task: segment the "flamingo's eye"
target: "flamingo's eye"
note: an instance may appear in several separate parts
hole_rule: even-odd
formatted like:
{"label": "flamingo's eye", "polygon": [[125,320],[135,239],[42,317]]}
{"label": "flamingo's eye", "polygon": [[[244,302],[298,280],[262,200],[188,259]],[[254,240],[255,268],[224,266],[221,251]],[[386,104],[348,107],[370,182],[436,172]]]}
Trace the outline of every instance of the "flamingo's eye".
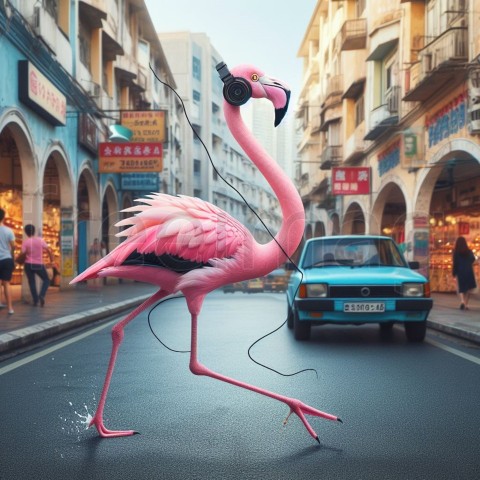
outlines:
{"label": "flamingo's eye", "polygon": [[251,80],[255,82],[256,82],[260,79],[259,78],[258,74],[255,73],[251,75]]}

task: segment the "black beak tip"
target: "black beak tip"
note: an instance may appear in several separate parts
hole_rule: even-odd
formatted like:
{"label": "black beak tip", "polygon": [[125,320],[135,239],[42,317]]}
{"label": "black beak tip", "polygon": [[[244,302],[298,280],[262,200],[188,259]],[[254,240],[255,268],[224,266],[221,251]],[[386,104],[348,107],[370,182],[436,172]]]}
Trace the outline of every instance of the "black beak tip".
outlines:
{"label": "black beak tip", "polygon": [[288,109],[290,98],[290,92],[289,90],[285,90],[286,98],[286,102],[284,107],[275,109],[275,119],[274,126],[277,127],[281,122],[285,116],[286,113]]}

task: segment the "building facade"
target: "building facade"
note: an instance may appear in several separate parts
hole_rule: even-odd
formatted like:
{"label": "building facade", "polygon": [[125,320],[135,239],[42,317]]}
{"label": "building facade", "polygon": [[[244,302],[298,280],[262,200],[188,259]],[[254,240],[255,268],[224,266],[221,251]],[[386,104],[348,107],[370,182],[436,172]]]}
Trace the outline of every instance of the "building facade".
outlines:
{"label": "building facade", "polygon": [[[454,242],[459,235],[465,236],[471,247],[480,254],[480,46],[478,11],[480,4],[477,0],[369,0],[329,1],[319,0],[298,53],[304,60],[303,85],[297,113],[297,125],[302,133],[298,146],[302,162],[296,178],[303,179],[302,192],[309,222],[306,236],[336,233],[373,233],[391,235],[405,250],[408,259],[420,261],[423,273],[429,277],[433,291],[456,291],[451,271],[451,255]],[[369,174],[368,191],[357,194],[359,172]]]}
{"label": "building facade", "polygon": [[[108,252],[118,244],[116,222],[121,219],[120,209],[131,206],[134,198],[145,193],[145,182],[150,189],[175,192],[177,187],[183,117],[178,116],[180,104],[173,94],[155,79],[155,75],[171,85],[175,84],[143,0],[57,0],[29,1],[1,0],[0,5],[0,49],[4,64],[1,71],[0,94],[0,204],[7,212],[7,224],[14,229],[19,249],[23,235],[23,225],[33,223],[53,250],[60,275],[55,284],[63,287],[90,263],[88,248],[96,237]],[[144,118],[154,112],[163,112],[165,129],[163,168],[149,175],[147,181],[123,173],[103,171],[99,161],[99,145],[109,140],[111,125],[122,123],[125,113],[141,112]],[[22,283],[22,269],[17,266],[12,283]]]}

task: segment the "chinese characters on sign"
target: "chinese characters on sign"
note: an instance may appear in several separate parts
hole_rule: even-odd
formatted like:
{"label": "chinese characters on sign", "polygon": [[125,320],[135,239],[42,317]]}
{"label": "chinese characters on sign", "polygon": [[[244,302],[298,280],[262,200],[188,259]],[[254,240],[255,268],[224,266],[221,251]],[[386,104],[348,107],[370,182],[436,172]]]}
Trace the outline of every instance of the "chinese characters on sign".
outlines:
{"label": "chinese characters on sign", "polygon": [[466,125],[466,110],[467,93],[465,92],[459,95],[446,105],[426,119],[426,128],[428,129],[429,149],[441,141],[456,133]]}
{"label": "chinese characters on sign", "polygon": [[163,147],[161,143],[155,142],[135,143],[137,142],[119,143],[108,142],[99,144],[99,173],[106,173],[149,172],[161,172],[163,167],[162,161],[163,159]]}
{"label": "chinese characters on sign", "polygon": [[43,73],[26,60],[22,60],[18,62],[19,94],[19,99],[52,124],[56,126],[64,126],[66,123],[66,113],[67,103],[65,95],[51,83]]}
{"label": "chinese characters on sign", "polygon": [[400,140],[397,140],[390,145],[378,155],[378,170],[379,176],[383,176],[385,173],[394,168],[400,163]]}
{"label": "chinese characters on sign", "polygon": [[351,195],[370,194],[370,167],[334,167],[332,170],[332,191],[333,195]]}
{"label": "chinese characters on sign", "polygon": [[132,141],[135,142],[157,142],[162,143],[166,141],[165,136],[165,111],[126,111],[121,113],[121,125],[128,128],[133,132]]}

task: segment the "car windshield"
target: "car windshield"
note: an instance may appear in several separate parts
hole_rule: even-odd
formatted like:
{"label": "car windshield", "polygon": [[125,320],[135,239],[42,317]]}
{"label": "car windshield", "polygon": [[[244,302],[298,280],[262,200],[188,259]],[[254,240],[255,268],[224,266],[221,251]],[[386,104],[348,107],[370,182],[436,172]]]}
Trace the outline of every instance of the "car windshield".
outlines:
{"label": "car windshield", "polygon": [[371,267],[378,266],[385,266],[408,267],[408,266],[393,240],[386,238],[360,238],[323,238],[310,242],[303,258],[302,264],[303,268],[319,268],[329,266]]}

